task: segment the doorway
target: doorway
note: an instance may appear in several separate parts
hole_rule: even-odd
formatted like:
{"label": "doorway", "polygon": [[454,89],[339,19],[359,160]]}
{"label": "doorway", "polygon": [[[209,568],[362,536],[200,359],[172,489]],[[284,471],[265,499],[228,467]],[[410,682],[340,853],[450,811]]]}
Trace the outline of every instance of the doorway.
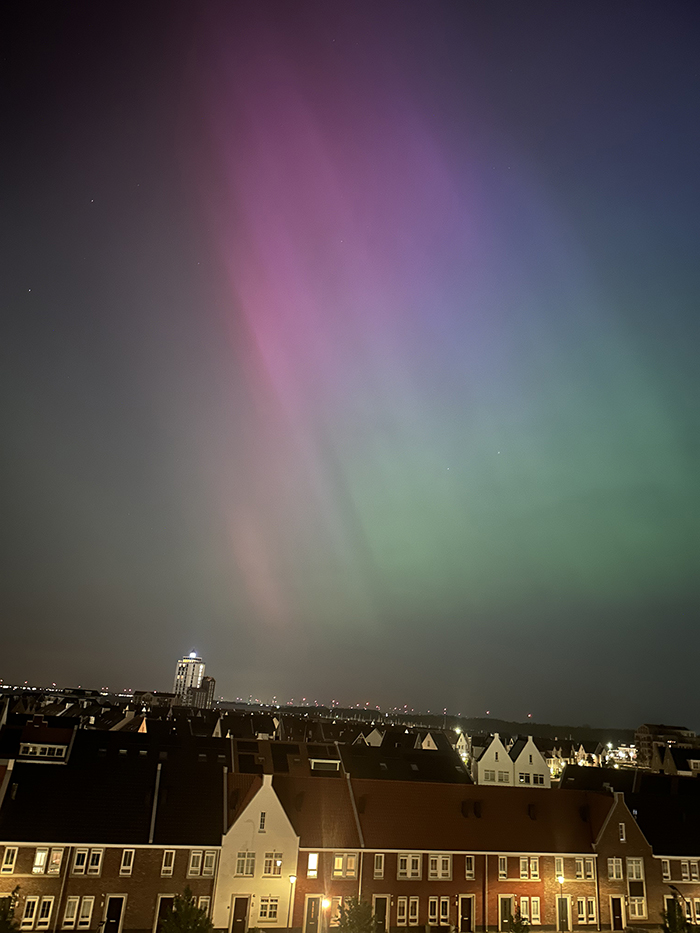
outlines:
{"label": "doorway", "polygon": [[504,931],[509,929],[513,918],[513,896],[499,896],[499,930]]}
{"label": "doorway", "polygon": [[373,898],[373,905],[375,925],[377,933],[387,933],[388,901],[388,896],[383,896],[375,895]]}
{"label": "doorway", "polygon": [[459,933],[473,933],[474,929],[473,924],[473,896],[469,896],[461,895],[459,902]]}
{"label": "doorway", "polygon": [[106,905],[104,928],[104,933],[120,933],[123,920],[123,916],[126,897],[123,895],[108,895]]}
{"label": "doorway", "polygon": [[611,897],[611,906],[612,930],[617,931],[622,931],[624,928],[622,897]]}
{"label": "doorway", "polygon": [[231,929],[231,933],[246,933],[247,926],[248,904],[249,900],[248,897],[234,897],[233,901],[233,905]]}
{"label": "doorway", "polygon": [[557,904],[558,930],[564,933],[570,930],[569,915],[569,898],[566,896],[559,896],[557,899]]}
{"label": "doorway", "polygon": [[305,929],[305,933],[318,933],[319,929],[319,924],[321,900],[321,896],[313,896],[307,898]]}

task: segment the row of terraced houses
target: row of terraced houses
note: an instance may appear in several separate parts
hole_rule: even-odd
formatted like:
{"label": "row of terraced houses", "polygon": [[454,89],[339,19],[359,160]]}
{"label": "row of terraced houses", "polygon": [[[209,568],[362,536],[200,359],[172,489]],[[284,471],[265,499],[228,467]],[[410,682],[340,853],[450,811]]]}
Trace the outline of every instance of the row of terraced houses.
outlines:
{"label": "row of terraced houses", "polygon": [[[343,900],[359,896],[372,904],[380,933],[411,927],[452,928],[463,933],[506,930],[517,912],[536,930],[588,930],[659,929],[667,899],[679,896],[691,921],[700,923],[700,796],[680,780],[654,776],[619,793],[608,781],[583,790],[572,771],[560,789],[475,786],[456,754],[447,755],[443,771],[436,769],[436,752],[418,751],[404,761],[405,775],[377,749],[357,750],[357,766],[339,756],[337,747],[176,735],[100,732],[31,720],[7,725],[0,735],[0,896],[14,895],[21,931],[88,931],[157,933],[159,920],[188,885],[218,930],[244,933],[251,928],[331,933]],[[596,770],[588,768],[584,779],[591,784]]]}

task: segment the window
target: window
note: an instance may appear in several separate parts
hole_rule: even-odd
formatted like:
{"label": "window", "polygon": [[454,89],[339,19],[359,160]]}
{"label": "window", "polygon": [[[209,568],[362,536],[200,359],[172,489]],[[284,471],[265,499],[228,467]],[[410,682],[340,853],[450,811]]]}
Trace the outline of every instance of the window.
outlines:
{"label": "window", "polygon": [[623,876],[622,869],[622,858],[608,858],[608,876],[610,880],[622,880]]}
{"label": "window", "polygon": [[499,880],[506,880],[508,876],[507,869],[507,857],[503,856],[499,856],[498,861],[498,874]]}
{"label": "window", "polygon": [[449,925],[450,919],[450,901],[449,897],[440,897],[440,925]]}
{"label": "window", "polygon": [[397,862],[397,879],[420,879],[422,874],[422,856],[419,854],[399,854]]}
{"label": "window", "polygon": [[626,826],[624,822],[619,822],[619,842],[626,842]]}
{"label": "window", "polygon": [[520,857],[520,879],[529,879],[529,859],[526,857]]}
{"label": "window", "polygon": [[671,880],[671,875],[670,860],[666,859],[662,859],[662,877],[665,882]]}
{"label": "window", "polygon": [[50,922],[54,901],[54,897],[43,897],[39,909],[37,917],[36,926],[36,930],[48,929]]}
{"label": "window", "polygon": [[66,903],[62,927],[64,929],[73,929],[76,924],[78,909],[80,901],[80,897],[68,897]]}
{"label": "window", "polygon": [[465,858],[465,878],[468,880],[473,880],[475,877],[475,859],[473,855],[466,855]]}
{"label": "window", "polygon": [[375,879],[383,879],[384,875],[384,853],[375,853],[374,858],[374,870],[373,874]]}
{"label": "window", "polygon": [[94,904],[94,897],[90,896],[91,897],[83,897],[78,918],[77,927],[80,929],[85,929],[89,928]]}
{"label": "window", "polygon": [[540,897],[531,897],[531,915],[530,920],[533,925],[540,925]]}
{"label": "window", "polygon": [[429,856],[429,878],[432,880],[440,879],[441,880],[451,880],[452,874],[452,857],[448,855]]}
{"label": "window", "polygon": [[696,881],[700,880],[698,870],[698,861],[690,861],[690,875],[692,881]]}
{"label": "window", "polygon": [[35,851],[32,873],[37,874],[42,874],[45,872],[49,849],[45,848],[37,848]]}
{"label": "window", "polygon": [[700,899],[695,899],[694,903],[695,923],[696,924],[700,923]]}
{"label": "window", "polygon": [[645,899],[642,897],[629,897],[628,901],[630,917],[635,918],[644,918],[646,914],[645,903]]}
{"label": "window", "polygon": [[[236,868],[236,876],[242,876],[253,877],[255,872],[255,853],[247,851],[239,851],[237,855]],[[317,867],[318,861],[318,854],[309,854],[309,877],[316,877],[316,872],[311,876],[311,860],[315,855],[315,864]]]}
{"label": "window", "polygon": [[419,915],[419,897],[411,897],[409,900],[409,908],[408,919],[409,925],[415,926],[418,925]]}
{"label": "window", "polygon": [[535,785],[539,785],[544,786],[545,782],[545,775],[543,774],[536,773],[532,775],[532,783]]}
{"label": "window", "polygon": [[210,906],[210,896],[201,896],[198,900],[198,908],[203,911],[204,911],[207,916],[209,916]]}
{"label": "window", "polygon": [[258,917],[259,921],[268,922],[276,921],[278,915],[279,897],[260,897],[259,912]]}
{"label": "window", "polygon": [[494,755],[494,759],[497,763],[499,759],[499,753],[496,751]]}
{"label": "window", "polygon": [[101,872],[101,868],[104,849],[94,849],[90,851],[88,862],[87,871],[87,875],[99,876]]}
{"label": "window", "polygon": [[342,902],[342,897],[333,897],[331,900],[329,914],[329,926],[336,927],[339,925],[340,919],[340,909]]}
{"label": "window", "polygon": [[585,880],[594,880],[594,860],[591,858],[585,858]]}
{"label": "window", "polygon": [[530,878],[534,880],[539,880],[539,857],[531,857],[529,861],[530,863]]}
{"label": "window", "polygon": [[555,874],[557,878],[560,876],[564,877],[564,859],[560,857],[555,857]]}
{"label": "window", "polygon": [[265,832],[266,822],[266,812],[261,810],[259,820],[259,832],[261,833]]}
{"label": "window", "polygon": [[32,929],[34,925],[39,899],[38,897],[27,897],[25,904],[23,916],[20,924],[21,929]]}
{"label": "window", "polygon": [[202,876],[209,877],[214,875],[216,860],[216,851],[212,850],[207,850],[204,854],[202,869]]}
{"label": "window", "polygon": [[12,874],[14,871],[18,849],[17,847],[6,847],[3,858],[2,866],[0,873],[5,874]]}
{"label": "window", "polygon": [[643,881],[643,862],[642,858],[627,858],[627,871],[628,881]]}
{"label": "window", "polygon": [[85,874],[89,849],[77,849],[75,853],[73,865],[73,874]]}
{"label": "window", "polygon": [[510,783],[510,775],[508,771],[502,771],[498,770],[498,783]]}
{"label": "window", "polygon": [[428,916],[429,924],[434,925],[438,925],[439,897],[430,897],[428,905]]}
{"label": "window", "polygon": [[191,850],[188,871],[188,876],[196,876],[200,875],[201,871],[202,858],[203,854],[201,850]]}
{"label": "window", "polygon": [[399,897],[397,900],[397,925],[404,926],[407,924],[407,897]]}
{"label": "window", "polygon": [[531,777],[529,773],[519,772],[519,784],[531,784]]}
{"label": "window", "polygon": [[[307,874],[307,878],[318,878],[318,867],[319,853],[308,853]],[[237,871],[237,874],[244,874],[243,870]],[[245,855],[245,853],[239,853],[239,860],[241,855]]]}
{"label": "window", "polygon": [[576,879],[584,879],[584,862],[583,858],[575,858],[575,875]]}
{"label": "window", "polygon": [[521,919],[529,922],[530,916],[530,901],[529,897],[520,897],[520,911]]}
{"label": "window", "polygon": [[354,853],[338,853],[334,855],[333,870],[333,878],[352,878],[356,877],[357,861],[357,855]]}
{"label": "window", "polygon": [[[264,856],[263,876],[277,876],[281,875],[282,863],[282,853],[274,852],[266,852]],[[335,875],[335,868],[334,870],[334,877]]]}
{"label": "window", "polygon": [[53,848],[51,850],[46,873],[49,875],[59,875],[63,856],[64,848]]}
{"label": "window", "polygon": [[164,850],[161,871],[161,876],[165,877],[173,875],[175,856],[175,850]]}
{"label": "window", "polygon": [[484,782],[495,782],[496,778],[496,774],[495,770],[490,770],[486,769],[488,770],[484,770]]}
{"label": "window", "polygon": [[587,917],[588,923],[596,923],[597,919],[596,903],[596,899],[593,897],[589,897],[587,900]]}
{"label": "window", "polygon": [[120,868],[120,875],[125,876],[130,876],[132,873],[135,850],[133,849],[125,849],[122,854],[122,858]]}
{"label": "window", "polygon": [[681,881],[690,881],[689,866],[689,861],[684,860],[680,862],[681,868]]}
{"label": "window", "polygon": [[586,923],[586,899],[580,896],[577,900],[577,915],[578,923]]}

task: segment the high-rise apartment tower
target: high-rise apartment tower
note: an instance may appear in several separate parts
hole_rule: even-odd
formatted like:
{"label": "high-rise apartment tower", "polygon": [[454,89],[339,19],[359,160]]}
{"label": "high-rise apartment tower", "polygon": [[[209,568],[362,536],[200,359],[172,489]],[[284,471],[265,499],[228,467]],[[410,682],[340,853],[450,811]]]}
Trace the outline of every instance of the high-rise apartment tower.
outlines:
{"label": "high-rise apartment tower", "polygon": [[183,703],[188,704],[190,697],[190,690],[200,688],[205,672],[205,664],[201,658],[193,651],[188,656],[181,659],[177,662],[176,672],[173,691],[177,697],[180,697]]}

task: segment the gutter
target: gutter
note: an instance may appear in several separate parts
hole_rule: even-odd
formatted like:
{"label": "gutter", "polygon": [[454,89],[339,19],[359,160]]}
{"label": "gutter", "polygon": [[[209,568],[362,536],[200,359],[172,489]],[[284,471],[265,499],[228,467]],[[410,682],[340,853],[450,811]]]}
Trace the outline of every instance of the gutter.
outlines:
{"label": "gutter", "polygon": [[151,818],[148,843],[152,844],[154,840],[155,827],[157,811],[159,789],[162,767],[162,762],[158,762],[155,782],[154,795]]}

